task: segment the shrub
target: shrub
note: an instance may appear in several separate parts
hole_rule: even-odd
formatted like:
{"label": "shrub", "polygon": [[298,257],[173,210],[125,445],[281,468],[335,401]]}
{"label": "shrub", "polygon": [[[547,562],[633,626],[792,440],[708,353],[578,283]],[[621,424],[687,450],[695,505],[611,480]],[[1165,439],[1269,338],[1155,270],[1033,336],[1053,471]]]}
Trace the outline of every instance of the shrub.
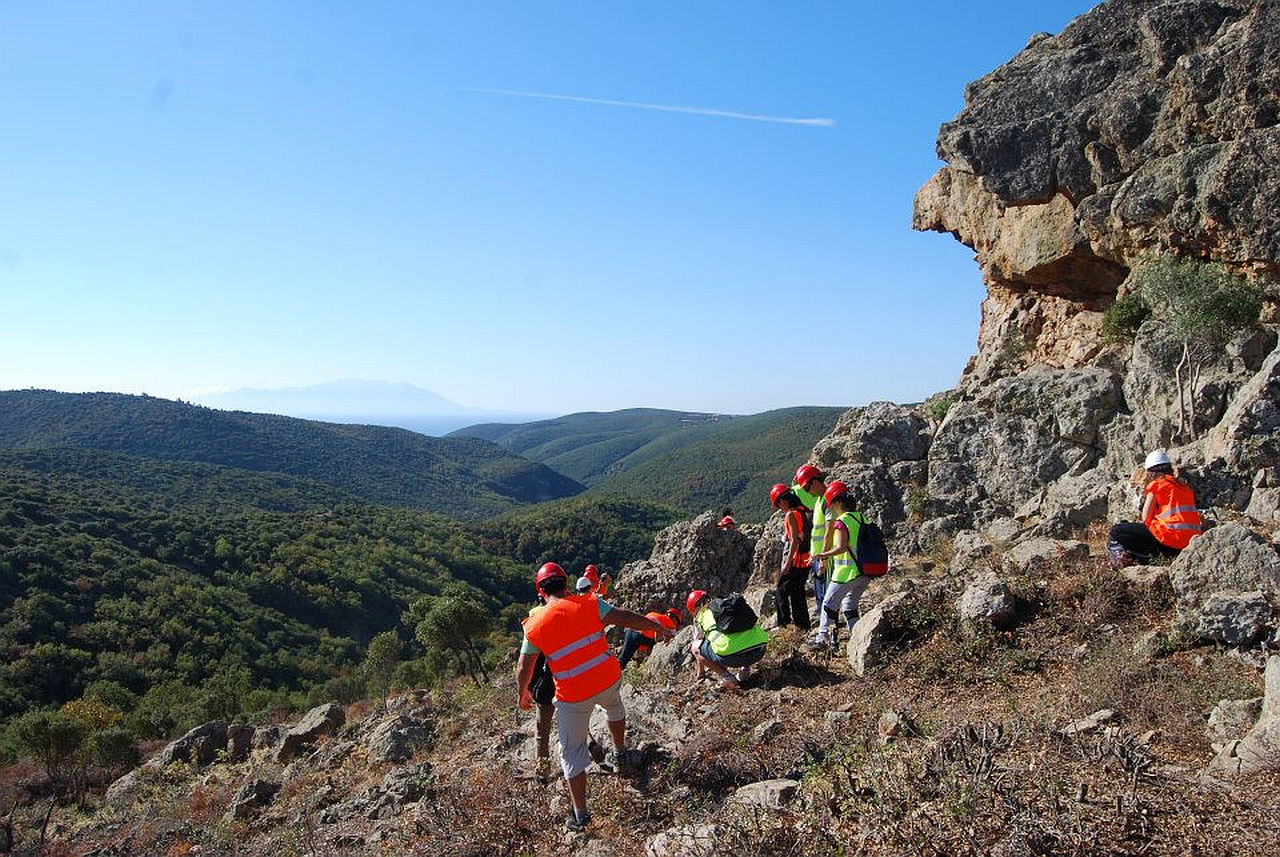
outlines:
{"label": "shrub", "polygon": [[1119,298],[1105,311],[1102,329],[1103,336],[1109,341],[1116,342],[1132,340],[1143,322],[1151,316],[1151,309],[1141,295],[1135,292]]}
{"label": "shrub", "polygon": [[935,398],[928,403],[928,412],[935,422],[941,422],[945,417],[954,403],[954,399],[949,395],[945,394]]}

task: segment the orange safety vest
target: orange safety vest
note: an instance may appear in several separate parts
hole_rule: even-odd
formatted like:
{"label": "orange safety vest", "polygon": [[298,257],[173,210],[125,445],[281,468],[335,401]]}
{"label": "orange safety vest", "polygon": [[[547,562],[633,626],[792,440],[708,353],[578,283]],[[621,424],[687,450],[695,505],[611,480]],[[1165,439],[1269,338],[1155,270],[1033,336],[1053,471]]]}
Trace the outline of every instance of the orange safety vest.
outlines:
{"label": "orange safety vest", "polygon": [[618,661],[609,650],[595,595],[560,597],[535,615],[524,619],[524,630],[529,642],[545,655],[555,684],[556,698],[564,702],[581,702],[608,688],[620,679],[621,671]]}
{"label": "orange safety vest", "polygon": [[1161,544],[1181,550],[1186,547],[1192,537],[1202,532],[1202,521],[1195,504],[1194,494],[1189,486],[1170,476],[1164,475],[1149,484],[1144,491],[1153,498],[1150,514],[1144,523]]}
{"label": "orange safety vest", "polygon": [[784,531],[787,536],[795,538],[795,547],[790,558],[790,567],[795,568],[808,568],[811,561],[811,554],[807,549],[809,545],[803,544],[804,526],[803,513],[796,508],[788,511],[784,524]]}
{"label": "orange safety vest", "polygon": [[[674,633],[676,627],[676,623],[672,618],[664,613],[652,612],[647,612],[645,617],[661,625]],[[655,640],[653,635],[641,632],[641,635],[651,641]]]}

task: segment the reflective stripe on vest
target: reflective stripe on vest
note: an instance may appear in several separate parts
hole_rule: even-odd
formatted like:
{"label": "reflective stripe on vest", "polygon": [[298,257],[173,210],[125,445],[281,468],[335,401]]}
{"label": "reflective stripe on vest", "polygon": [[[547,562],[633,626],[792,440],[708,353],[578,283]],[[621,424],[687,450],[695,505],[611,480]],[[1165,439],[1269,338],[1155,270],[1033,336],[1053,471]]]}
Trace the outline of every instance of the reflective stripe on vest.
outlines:
{"label": "reflective stripe on vest", "polygon": [[578,702],[588,699],[612,685],[621,677],[621,671],[617,661],[609,651],[595,595],[558,597],[537,614],[526,619],[524,623],[525,633],[530,643],[544,653],[555,684],[556,698],[564,702]]}
{"label": "reflective stripe on vest", "polygon": [[835,583],[847,583],[856,578],[860,573],[854,556],[856,549],[858,532],[860,523],[853,513],[846,512],[838,517],[839,521],[844,524],[848,535],[846,551],[833,558],[831,581]]}
{"label": "reflective stripe on vest", "polygon": [[826,505],[824,498],[820,497],[816,500],[813,510],[810,549],[811,554],[821,553],[825,548],[825,541],[827,530]]}
{"label": "reflective stripe on vest", "polygon": [[567,670],[557,671],[553,666],[551,669],[553,677],[557,680],[564,680],[573,678],[586,672],[594,668],[612,657],[611,653],[606,651],[583,663]]}
{"label": "reflective stripe on vest", "polygon": [[1202,531],[1202,522],[1195,504],[1194,494],[1186,484],[1166,474],[1155,480],[1146,487],[1145,493],[1152,501],[1151,517],[1144,522],[1156,540],[1168,547],[1182,549],[1187,546],[1191,538]]}
{"label": "reflective stripe on vest", "polygon": [[554,661],[562,659],[569,654],[585,646],[604,638],[603,630],[583,637],[547,655],[549,661]]}

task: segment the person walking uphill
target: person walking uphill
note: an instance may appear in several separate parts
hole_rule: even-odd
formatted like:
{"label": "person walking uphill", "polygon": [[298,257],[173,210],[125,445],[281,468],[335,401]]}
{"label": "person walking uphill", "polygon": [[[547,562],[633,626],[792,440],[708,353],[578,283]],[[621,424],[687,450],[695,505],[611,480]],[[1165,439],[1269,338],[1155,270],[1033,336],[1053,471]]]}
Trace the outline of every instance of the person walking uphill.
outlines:
{"label": "person walking uphill", "polygon": [[852,629],[858,618],[859,602],[870,580],[868,576],[861,573],[854,555],[862,518],[854,512],[848,486],[836,479],[828,486],[824,498],[829,512],[832,531],[832,547],[817,554],[820,559],[832,558],[830,579],[826,588],[818,630],[810,644],[816,647],[835,646],[838,642],[838,619],[842,612],[848,629]]}
{"label": "person walking uphill", "polygon": [[810,527],[808,513],[795,493],[782,484],[776,484],[770,492],[770,499],[773,507],[784,511],[784,548],[780,566],[775,582],[777,602],[778,627],[794,624],[806,632],[810,627],[810,619],[807,607],[805,586],[810,572]]}
{"label": "person walking uphill", "polygon": [[822,559],[818,555],[830,546],[829,539],[826,502],[824,496],[827,486],[824,473],[813,465],[804,464],[797,469],[794,479],[793,491],[804,506],[811,512],[811,534],[809,550],[811,557],[811,576],[815,600],[815,609],[821,614],[825,593],[826,577]]}
{"label": "person walking uphill", "polygon": [[610,757],[616,769],[625,759],[625,710],[620,696],[621,670],[605,639],[605,625],[612,624],[653,634],[656,640],[670,638],[670,630],[632,611],[616,608],[594,595],[569,595],[567,574],[557,563],[546,563],[537,572],[536,585],[547,606],[524,620],[524,637],[517,666],[518,706],[527,711],[535,704],[529,687],[538,654],[545,654],[555,688],[554,702],[563,769],[573,809],[566,825],[572,830],[584,830],[591,820],[587,807],[586,771],[590,763],[589,731],[590,717],[597,704],[605,710],[614,749]]}
{"label": "person walking uphill", "polygon": [[1188,483],[1178,475],[1165,451],[1157,450],[1147,455],[1144,464],[1141,523],[1121,521],[1111,528],[1108,541],[1108,553],[1112,568],[1117,569],[1134,563],[1148,564],[1158,557],[1176,557],[1192,538],[1202,532],[1203,523],[1197,509],[1194,494]]}
{"label": "person walking uphill", "polygon": [[[769,636],[758,624],[740,631],[726,632],[720,630],[708,594],[702,590],[692,590],[686,600],[686,607],[692,618],[696,635],[692,647],[699,680],[709,670],[722,679],[724,689],[733,692],[740,692],[742,683],[746,680],[749,668],[762,659]],[[738,669],[737,675],[730,669]]]}

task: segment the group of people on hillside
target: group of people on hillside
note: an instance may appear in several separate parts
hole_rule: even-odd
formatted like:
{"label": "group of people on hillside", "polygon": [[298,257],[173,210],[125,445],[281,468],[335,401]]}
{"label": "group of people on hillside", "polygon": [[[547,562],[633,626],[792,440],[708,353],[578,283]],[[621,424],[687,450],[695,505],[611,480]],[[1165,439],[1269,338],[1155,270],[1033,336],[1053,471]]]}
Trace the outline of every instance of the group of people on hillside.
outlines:
{"label": "group of people on hillside", "polygon": [[[557,720],[562,768],[573,808],[566,824],[571,830],[583,830],[591,822],[586,802],[586,772],[592,761],[617,769],[628,767],[625,711],[620,692],[622,668],[660,641],[672,638],[682,623],[683,613],[673,606],[642,614],[614,606],[608,599],[610,578],[590,564],[572,587],[562,566],[549,561],[538,570],[535,581],[541,603],[528,612],[516,672],[520,709],[537,708],[536,777],[545,783],[549,772],[549,738],[552,719]],[[811,629],[805,588],[811,577],[821,618],[814,645],[834,644],[840,615],[850,627],[856,620],[859,600],[866,585],[851,552],[862,519],[854,513],[848,486],[837,480],[828,485],[820,469],[807,464],[797,470],[793,486],[777,485],[769,496],[773,506],[786,512],[784,525],[786,548],[777,581],[779,624]],[[752,666],[762,659],[770,635],[756,622],[726,628],[707,591],[694,588],[683,605],[695,632],[691,648],[698,679],[710,674],[720,679],[723,690],[739,694]],[[605,711],[613,750],[604,753],[589,736],[589,723],[596,705]],[[625,629],[621,654],[614,658],[605,635],[609,624]],[[736,522],[727,510],[717,526],[726,530],[736,529]]]}
{"label": "group of people on hillside", "polygon": [[784,512],[784,547],[776,581],[778,626],[794,625],[807,632],[812,626],[807,605],[806,585],[811,583],[818,617],[818,630],[809,643],[816,648],[837,646],[841,619],[849,630],[858,620],[860,600],[871,578],[859,569],[854,549],[865,520],[855,509],[849,486],[841,480],[826,481],[826,474],[812,464],[804,464],[797,469],[791,486],[781,483],[774,485],[770,493],[770,501],[774,508]]}
{"label": "group of people on hillside", "polygon": [[[626,714],[620,691],[623,668],[658,642],[674,636],[684,617],[676,606],[642,614],[617,607],[606,600],[611,580],[591,564],[571,589],[563,567],[550,561],[539,568],[535,582],[541,603],[529,611],[516,669],[520,709],[537,708],[537,776],[545,783],[549,770],[549,739],[552,717],[558,721],[561,762],[572,806],[566,827],[582,831],[591,822],[586,800],[586,772],[593,759],[618,771],[630,765],[626,745]],[[849,486],[840,480],[826,481],[826,474],[809,463],[798,468],[791,485],[776,484],[769,493],[772,506],[784,514],[782,557],[775,577],[778,627],[793,625],[807,632],[812,629],[805,590],[811,583],[819,619],[817,632],[809,642],[817,648],[836,645],[841,621],[851,630],[858,618],[860,601],[870,579],[860,566],[853,550],[866,519],[855,510]],[[1108,548],[1113,568],[1175,555],[1203,528],[1193,493],[1174,468],[1166,452],[1158,450],[1149,454],[1133,482],[1140,490],[1141,522],[1119,522],[1111,529]],[[686,598],[685,609],[696,632],[692,648],[698,679],[710,672],[721,680],[724,689],[738,694],[750,668],[762,658],[770,635],[758,624],[726,631],[708,592],[695,588]],[[605,754],[589,736],[589,722],[597,705],[605,711],[613,749]],[[604,633],[610,624],[625,629],[621,655],[614,658]],[[725,530],[737,528],[728,511],[718,525]]]}

